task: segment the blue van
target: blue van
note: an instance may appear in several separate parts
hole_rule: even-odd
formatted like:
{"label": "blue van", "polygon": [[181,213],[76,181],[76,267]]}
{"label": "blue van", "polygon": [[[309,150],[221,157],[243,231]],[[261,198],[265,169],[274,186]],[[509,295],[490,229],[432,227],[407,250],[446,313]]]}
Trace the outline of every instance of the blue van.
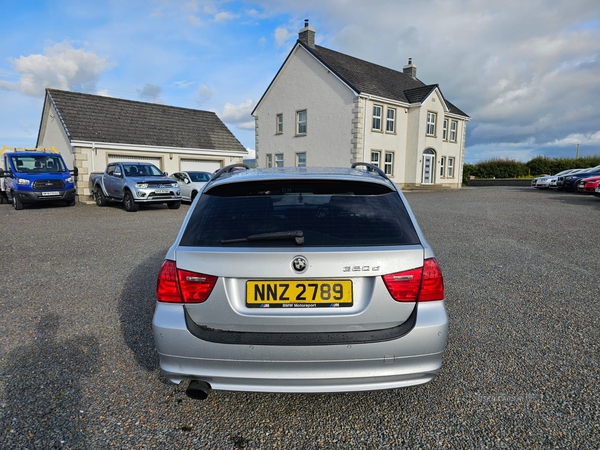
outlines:
{"label": "blue van", "polygon": [[5,151],[2,157],[4,171],[1,173],[0,192],[13,205],[16,210],[22,210],[24,204],[52,201],[61,201],[70,206],[74,206],[76,198],[75,178],[77,174],[77,170],[70,171],[60,154],[46,151]]}

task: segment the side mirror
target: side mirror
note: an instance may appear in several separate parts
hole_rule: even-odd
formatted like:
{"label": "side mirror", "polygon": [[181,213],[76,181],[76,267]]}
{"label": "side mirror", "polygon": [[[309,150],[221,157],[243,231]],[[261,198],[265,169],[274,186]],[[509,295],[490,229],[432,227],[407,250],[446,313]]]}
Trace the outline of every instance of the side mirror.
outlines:
{"label": "side mirror", "polygon": [[166,178],[168,176],[168,172],[163,172],[163,174]]}

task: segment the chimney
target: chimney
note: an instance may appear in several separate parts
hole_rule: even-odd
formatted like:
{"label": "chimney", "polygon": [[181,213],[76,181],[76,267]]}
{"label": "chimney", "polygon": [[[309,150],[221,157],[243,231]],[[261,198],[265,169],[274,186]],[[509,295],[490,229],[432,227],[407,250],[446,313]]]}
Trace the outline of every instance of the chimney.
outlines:
{"label": "chimney", "polygon": [[408,75],[409,76],[414,79],[416,79],[417,68],[416,66],[412,64],[412,58],[408,58],[408,64],[403,67],[403,73]]}
{"label": "chimney", "polygon": [[299,32],[299,40],[304,44],[310,48],[315,48],[315,29],[309,26],[309,20],[305,19],[304,29],[303,27]]}

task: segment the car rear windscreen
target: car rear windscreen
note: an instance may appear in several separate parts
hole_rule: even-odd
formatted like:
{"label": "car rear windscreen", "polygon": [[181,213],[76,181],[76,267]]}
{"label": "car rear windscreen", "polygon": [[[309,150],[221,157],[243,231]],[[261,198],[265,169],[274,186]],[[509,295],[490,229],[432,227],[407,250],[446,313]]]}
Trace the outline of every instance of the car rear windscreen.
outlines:
{"label": "car rear windscreen", "polygon": [[322,180],[284,181],[279,180],[244,182],[217,186],[202,195],[192,213],[180,242],[181,246],[236,247],[292,247],[301,244],[305,246],[387,246],[419,244],[419,239],[410,217],[398,193],[389,187],[377,183]]}

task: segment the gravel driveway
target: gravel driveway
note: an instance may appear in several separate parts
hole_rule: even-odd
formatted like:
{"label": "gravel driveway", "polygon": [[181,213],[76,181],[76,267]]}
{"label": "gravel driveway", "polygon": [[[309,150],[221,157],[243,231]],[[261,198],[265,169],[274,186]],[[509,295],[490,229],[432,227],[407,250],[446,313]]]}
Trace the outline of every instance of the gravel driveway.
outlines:
{"label": "gravel driveway", "polygon": [[407,193],[409,201],[440,262],[445,276],[447,305],[451,320],[449,340],[441,376],[427,385],[400,390],[330,395],[302,395],[213,392],[205,402],[188,400],[182,388],[168,383],[160,376],[151,331],[156,274],[189,206],[173,211],[159,205],[128,214],[117,206],[38,207],[16,212],[8,205],[0,205],[0,307],[0,449],[154,449],[223,448],[227,449],[488,448],[600,448],[600,240],[600,199],[524,188],[467,188],[456,191]]}

